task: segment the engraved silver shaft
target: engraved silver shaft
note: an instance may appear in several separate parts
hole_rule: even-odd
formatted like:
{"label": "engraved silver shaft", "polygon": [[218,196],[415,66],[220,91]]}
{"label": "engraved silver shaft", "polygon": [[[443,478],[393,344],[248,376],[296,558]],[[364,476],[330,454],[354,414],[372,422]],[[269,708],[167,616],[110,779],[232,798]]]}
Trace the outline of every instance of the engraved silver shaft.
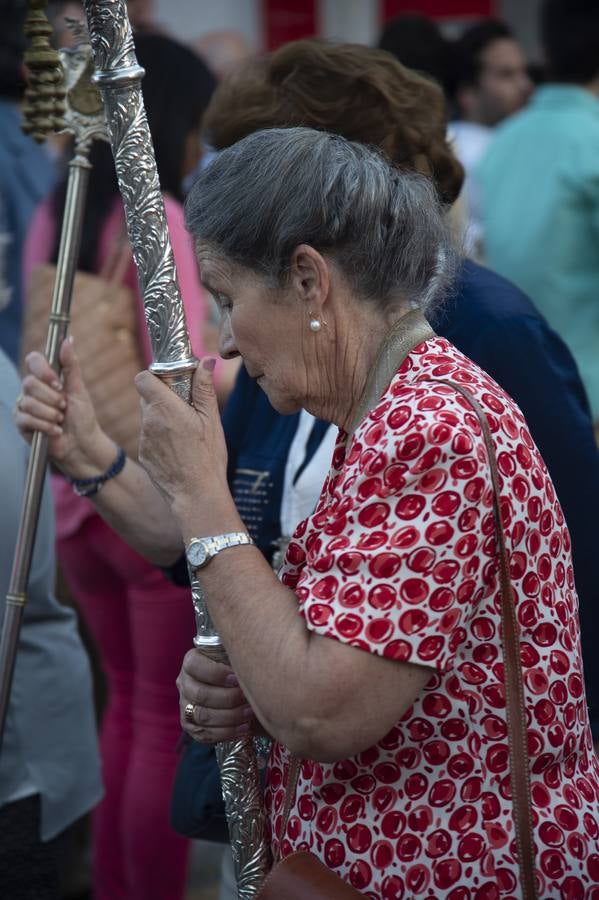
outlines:
{"label": "engraved silver shaft", "polygon": [[[125,0],[84,0],[84,4],[96,69],[94,80],[102,93],[107,123],[119,185],[124,204],[128,234],[137,266],[154,360],[150,368],[186,401],[190,403],[191,380],[197,361],[192,354],[168,231],[151,138],[145,113],[140,83],[143,72],[136,59]],[[264,818],[253,741],[249,738],[219,745],[217,751],[223,784],[223,791],[240,898],[248,900],[256,896],[269,870],[271,853],[265,839]],[[197,580],[191,577],[197,631],[194,644],[213,659],[226,660],[226,654],[212,622]]]}

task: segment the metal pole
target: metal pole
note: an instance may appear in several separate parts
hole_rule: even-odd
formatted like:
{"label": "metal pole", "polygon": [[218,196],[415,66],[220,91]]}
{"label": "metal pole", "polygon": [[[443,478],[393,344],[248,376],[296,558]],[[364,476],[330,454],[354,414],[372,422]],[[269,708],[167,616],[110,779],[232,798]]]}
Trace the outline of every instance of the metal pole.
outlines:
{"label": "metal pole", "polygon": [[[29,0],[30,12],[24,29],[32,39],[32,47],[25,57],[27,63],[37,75],[29,87],[23,128],[39,141],[57,128],[73,133],[75,140],[75,152],[70,164],[64,212],[45,352],[51,366],[60,374],[59,350],[68,328],[72,291],[79,251],[84,208],[90,169],[88,158],[93,139],[106,139],[102,104],[97,90],[91,83],[91,51],[85,34],[74,24],[73,29],[79,45],[73,50],[65,50],[57,54],[47,43],[52,30],[43,13],[44,0]],[[0,638],[0,752],[2,743],[23,614],[27,599],[27,590],[47,465],[47,438],[38,431],[34,436],[29,459],[20,521]],[[88,55],[87,65],[81,66],[81,57]],[[65,119],[56,117],[59,107]]]}
{"label": "metal pole", "polygon": [[[83,0],[96,67],[94,79],[103,96],[107,125],[125,210],[128,233],[137,267],[154,360],[150,368],[187,402],[191,401],[191,380],[197,361],[192,355],[176,273],[150,134],[145,113],[140,83],[144,73],[136,58],[125,0]],[[253,740],[249,737],[217,745],[217,751],[240,900],[249,900],[256,896],[270,868],[270,852],[265,836],[265,822]],[[198,582],[190,571],[197,633],[193,644],[212,659],[227,662],[226,652],[212,622]]]}
{"label": "metal pole", "polygon": [[[2,744],[22,618],[27,598],[27,590],[47,465],[47,436],[37,431],[33,438],[28,465],[20,522],[0,639],[0,751]],[[51,366],[59,373],[59,349],[67,331],[73,282],[79,250],[82,220],[90,166],[86,157],[79,152],[70,163],[64,216],[46,347],[46,355]]]}

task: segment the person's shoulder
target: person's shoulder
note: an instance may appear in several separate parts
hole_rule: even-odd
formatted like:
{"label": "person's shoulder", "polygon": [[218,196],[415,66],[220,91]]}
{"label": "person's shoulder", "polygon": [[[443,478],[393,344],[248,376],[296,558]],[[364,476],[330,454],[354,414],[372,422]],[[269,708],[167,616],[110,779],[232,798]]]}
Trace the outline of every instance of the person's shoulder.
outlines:
{"label": "person's shoulder", "polygon": [[465,259],[460,267],[453,295],[434,311],[431,317],[431,323],[438,334],[445,337],[460,346],[459,340],[468,333],[477,334],[482,330],[507,321],[527,322],[527,326],[541,327],[544,320],[528,296],[511,281],[490,269],[471,260]]}
{"label": "person's shoulder", "polygon": [[520,110],[502,121],[494,127],[492,140],[488,144],[487,156],[491,155],[497,147],[501,147],[503,143],[508,143],[515,136],[519,136],[535,129],[535,121],[537,117],[537,112],[531,105]]}
{"label": "person's shoulder", "polygon": [[[362,445],[375,447],[378,442],[389,447],[396,445],[399,458],[407,461],[418,456],[428,447],[437,447],[433,455],[438,456],[448,448],[443,448],[447,441],[450,448],[456,435],[472,429],[472,406],[455,387],[460,387],[487,406],[498,407],[497,400],[504,398],[508,403],[512,402],[499,385],[450,341],[440,336],[435,336],[411,351],[378,403],[361,424],[355,435]],[[461,455],[468,452],[463,448],[458,451]],[[472,451],[475,443],[468,441]]]}
{"label": "person's shoulder", "polygon": [[530,148],[538,145],[538,130],[537,113],[529,108],[525,108],[511,116],[493,128],[493,135],[482,153],[476,169],[477,178],[481,179],[483,183],[487,180],[505,174],[504,166],[516,164],[518,157],[513,155],[517,152],[520,157],[523,153],[528,154]]}

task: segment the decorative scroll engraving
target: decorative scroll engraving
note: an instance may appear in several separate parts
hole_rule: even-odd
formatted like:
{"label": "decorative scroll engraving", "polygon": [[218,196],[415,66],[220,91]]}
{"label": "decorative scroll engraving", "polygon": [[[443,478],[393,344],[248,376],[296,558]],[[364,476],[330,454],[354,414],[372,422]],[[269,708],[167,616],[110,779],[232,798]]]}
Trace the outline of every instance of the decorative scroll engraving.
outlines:
{"label": "decorative scroll engraving", "polygon": [[138,272],[155,364],[153,370],[159,375],[161,364],[182,364],[193,370],[193,362],[181,297],[176,277],[176,268],[167,229],[164,207],[140,85],[143,70],[138,66],[124,0],[86,0],[85,6],[96,67],[96,82],[103,96],[107,123],[120,188],[125,208],[128,232]]}
{"label": "decorative scroll engraving", "polygon": [[264,815],[255,754],[251,737],[233,742],[223,742],[215,748],[220,771],[222,789],[235,868],[238,873],[238,900],[252,900],[256,895],[256,887],[262,884],[270,865],[270,855],[264,841]]}
{"label": "decorative scroll engraving", "polygon": [[[269,871],[271,863],[270,849],[265,839],[265,815],[254,739],[248,735],[236,741],[219,743],[216,747],[216,754],[220,772],[222,792],[225,808],[237,883],[239,900],[254,900]],[[194,645],[214,661],[229,664],[226,652],[220,643],[209,616],[204,602],[197,603],[197,598],[202,598],[200,585],[190,572],[192,580],[197,632]]]}
{"label": "decorative scroll engraving", "polygon": [[74,47],[60,50],[59,56],[63,71],[66,94],[66,108],[64,116],[64,130],[74,135],[76,151],[87,158],[94,139],[108,140],[102,98],[96,86],[92,83],[93,69],[93,59],[87,31],[81,22],[67,18],[67,24],[73,33],[76,43]]}
{"label": "decorative scroll engraving", "polygon": [[[144,73],[137,63],[125,0],[84,0],[96,71],[94,78],[103,96],[106,120],[126,216],[128,234],[137,266],[154,359],[151,370],[162,378],[180,396],[190,403],[191,374],[197,362],[192,356],[152,146],[139,82]],[[264,820],[253,740],[249,738],[217,746],[240,899],[249,900],[257,895],[269,869],[269,849],[265,841]],[[192,593],[197,629],[194,644],[209,657],[225,661],[226,654],[212,623],[197,580],[192,577]]]}

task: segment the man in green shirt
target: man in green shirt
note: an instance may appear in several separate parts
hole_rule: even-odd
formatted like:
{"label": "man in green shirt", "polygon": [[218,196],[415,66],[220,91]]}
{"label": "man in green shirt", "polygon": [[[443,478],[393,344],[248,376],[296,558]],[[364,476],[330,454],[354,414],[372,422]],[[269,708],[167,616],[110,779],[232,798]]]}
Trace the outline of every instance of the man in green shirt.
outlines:
{"label": "man in green shirt", "polygon": [[485,229],[485,259],[491,267],[517,283],[530,296],[555,329],[569,345],[578,364],[590,401],[595,422],[599,421],[599,0],[545,0],[541,8],[541,30],[551,81],[540,87],[527,108],[500,127],[477,170],[483,198]]}

